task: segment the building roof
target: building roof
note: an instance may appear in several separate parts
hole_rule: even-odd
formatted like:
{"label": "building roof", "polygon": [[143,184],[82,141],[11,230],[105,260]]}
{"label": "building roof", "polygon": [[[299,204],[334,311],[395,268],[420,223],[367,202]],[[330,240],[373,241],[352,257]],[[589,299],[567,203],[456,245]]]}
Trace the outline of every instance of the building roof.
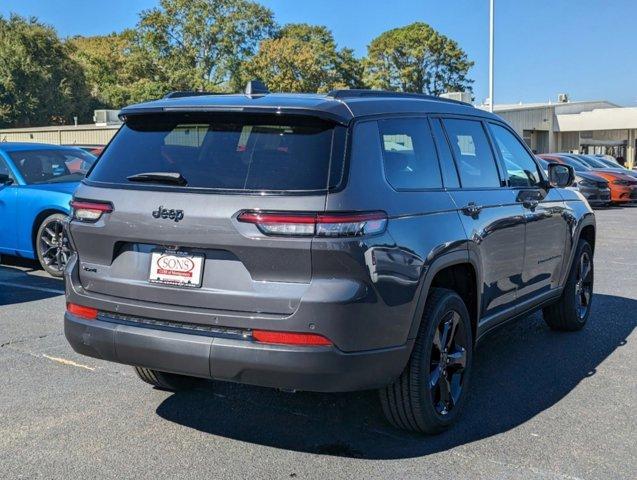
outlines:
{"label": "building roof", "polygon": [[582,100],[574,102],[570,101],[566,102],[552,102],[526,103],[512,103],[495,105],[494,109],[496,112],[500,112],[512,110],[528,110],[528,109],[553,107],[560,108],[584,108],[591,105],[604,105],[612,108],[620,106],[606,100]]}
{"label": "building roof", "polygon": [[[604,100],[594,100],[590,101],[547,102],[531,103],[503,104],[498,104],[494,105],[494,112],[503,112],[521,110],[529,110],[545,108],[555,108],[561,110],[578,110],[580,111],[588,109],[601,107],[614,108],[620,108],[620,106],[611,102]],[[476,107],[485,110],[489,108],[489,104],[483,104]]]}
{"label": "building roof", "polygon": [[353,90],[350,94],[345,91],[332,92],[326,95],[310,94],[275,93],[249,96],[244,94],[187,96],[163,99],[125,107],[121,112],[122,116],[156,112],[201,111],[199,112],[230,111],[257,113],[261,112],[316,115],[345,124],[357,117],[381,114],[404,113],[459,113],[491,118],[491,114],[461,102],[422,95],[407,94],[403,95],[391,92]]}

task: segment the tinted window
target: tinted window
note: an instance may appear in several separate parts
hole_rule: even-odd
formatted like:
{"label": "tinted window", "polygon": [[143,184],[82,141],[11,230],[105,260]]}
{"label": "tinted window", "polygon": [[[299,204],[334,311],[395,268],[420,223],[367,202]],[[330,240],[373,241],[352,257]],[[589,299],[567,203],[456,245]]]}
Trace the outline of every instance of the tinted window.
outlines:
{"label": "tinted window", "polygon": [[568,165],[572,166],[575,171],[586,171],[591,169],[591,168],[577,160],[573,158],[564,156],[560,157],[563,162],[564,163]]}
{"label": "tinted window", "polygon": [[82,179],[95,160],[94,156],[80,149],[55,149],[43,150],[25,150],[13,151],[8,153],[27,184],[71,182],[78,181]]}
{"label": "tinted window", "polygon": [[447,132],[460,174],[462,186],[464,188],[499,187],[500,181],[495,161],[485,132],[480,122],[468,120],[444,119],[443,123]]}
{"label": "tinted window", "polygon": [[623,168],[620,164],[604,158],[599,158],[598,156],[597,160],[601,162],[610,168]]}
{"label": "tinted window", "polygon": [[2,158],[0,158],[0,174],[6,175],[10,177],[11,178],[13,178],[13,176],[11,173],[11,172],[6,164],[5,160]]}
{"label": "tinted window", "polygon": [[[332,168],[336,173],[330,174],[330,159],[335,128],[333,124],[306,117],[263,115],[246,115],[165,114],[134,117],[129,119],[105,151],[88,178],[93,181],[133,185],[126,177],[147,172],[176,172],[183,176],[189,188],[271,191],[304,191],[325,190],[328,185],[328,174],[337,184],[342,174],[343,151],[334,157]],[[345,133],[340,128],[339,135]]]}
{"label": "tinted window", "polygon": [[583,155],[579,155],[575,157],[575,158],[593,168],[607,168],[607,166],[602,162],[598,159],[589,156]]}
{"label": "tinted window", "polygon": [[509,178],[509,186],[518,187],[535,186],[540,183],[540,178],[536,164],[530,155],[514,135],[507,128],[494,124],[490,124],[490,126],[496,146],[502,155]]}
{"label": "tinted window", "polygon": [[455,188],[459,187],[458,175],[450,148],[441,124],[439,119],[432,119],[432,131],[436,144],[442,172],[444,186],[448,188]]}
{"label": "tinted window", "polygon": [[437,156],[427,119],[404,118],[406,119],[390,119],[378,121],[386,177],[389,183],[396,189],[415,189],[438,188],[442,187],[440,171]]}

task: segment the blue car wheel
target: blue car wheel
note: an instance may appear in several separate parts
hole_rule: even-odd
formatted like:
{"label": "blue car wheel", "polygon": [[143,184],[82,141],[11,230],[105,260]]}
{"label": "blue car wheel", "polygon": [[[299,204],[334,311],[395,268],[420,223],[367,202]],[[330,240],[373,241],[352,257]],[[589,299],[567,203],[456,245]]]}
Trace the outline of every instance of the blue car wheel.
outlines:
{"label": "blue car wheel", "polygon": [[55,277],[61,277],[70,256],[71,251],[67,236],[65,234],[64,225],[65,215],[61,214],[52,214],[44,219],[38,230],[36,240],[36,247],[38,259],[42,267],[46,272]]}

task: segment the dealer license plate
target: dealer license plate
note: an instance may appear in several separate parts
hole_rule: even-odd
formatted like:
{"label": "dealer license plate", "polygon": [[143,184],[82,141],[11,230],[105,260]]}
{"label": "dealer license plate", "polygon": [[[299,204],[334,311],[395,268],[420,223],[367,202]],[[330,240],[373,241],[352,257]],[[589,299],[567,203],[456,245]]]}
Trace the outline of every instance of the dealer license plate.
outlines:
{"label": "dealer license plate", "polygon": [[152,252],[149,280],[151,283],[162,284],[181,287],[187,287],[196,288],[201,287],[203,270],[204,256],[199,254],[192,254],[180,251],[156,251]]}

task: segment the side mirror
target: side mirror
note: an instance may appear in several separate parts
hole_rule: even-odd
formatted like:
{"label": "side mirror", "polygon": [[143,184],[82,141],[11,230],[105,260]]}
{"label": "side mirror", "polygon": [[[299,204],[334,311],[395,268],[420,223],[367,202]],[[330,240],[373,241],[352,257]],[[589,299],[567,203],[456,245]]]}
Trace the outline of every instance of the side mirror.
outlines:
{"label": "side mirror", "polygon": [[548,177],[550,186],[553,187],[563,188],[571,186],[575,180],[575,175],[574,171],[572,167],[568,165],[554,163],[548,164]]}
{"label": "side mirror", "polygon": [[0,185],[9,185],[13,184],[13,180],[9,175],[0,173]]}

